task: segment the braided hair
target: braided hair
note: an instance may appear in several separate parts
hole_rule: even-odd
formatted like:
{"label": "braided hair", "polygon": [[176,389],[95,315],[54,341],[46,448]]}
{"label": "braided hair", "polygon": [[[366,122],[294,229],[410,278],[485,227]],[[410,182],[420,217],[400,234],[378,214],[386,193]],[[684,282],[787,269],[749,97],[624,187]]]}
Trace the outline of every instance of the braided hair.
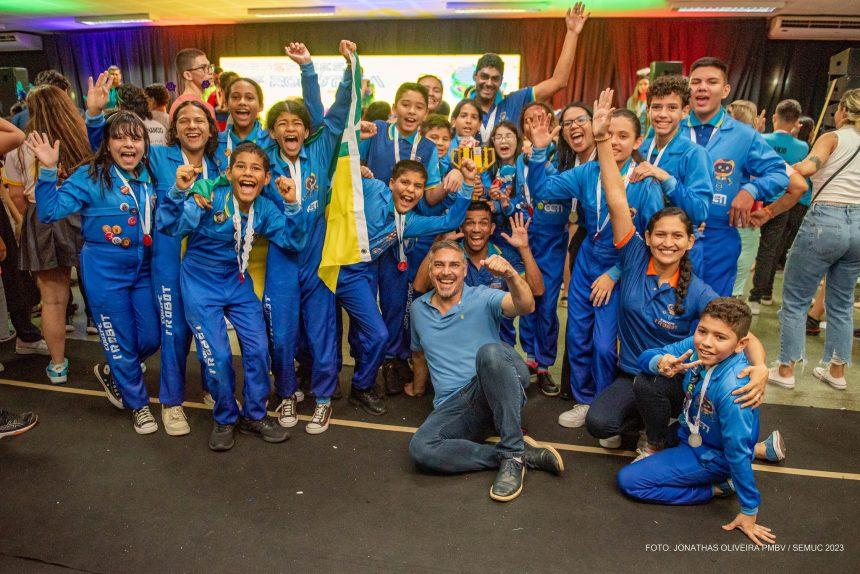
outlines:
{"label": "braided hair", "polygon": [[[675,314],[680,315],[685,312],[684,303],[688,289],[692,280],[692,265],[687,251],[682,257],[679,263],[679,280],[674,290],[676,298],[675,309]],[[694,227],[692,221],[682,209],[671,205],[660,210],[652,216],[647,226],[647,231],[649,235],[653,233],[654,228],[657,222],[666,217],[677,217],[685,227],[686,233],[690,236],[694,235]]]}

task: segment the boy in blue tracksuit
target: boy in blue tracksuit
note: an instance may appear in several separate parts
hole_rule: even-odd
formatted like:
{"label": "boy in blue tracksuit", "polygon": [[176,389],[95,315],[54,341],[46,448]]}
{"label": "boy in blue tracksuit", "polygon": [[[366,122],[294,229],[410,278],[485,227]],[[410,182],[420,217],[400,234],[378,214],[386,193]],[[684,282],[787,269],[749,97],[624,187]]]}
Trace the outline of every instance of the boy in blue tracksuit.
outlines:
{"label": "boy in blue tracksuit", "polygon": [[[290,408],[294,404],[297,385],[294,363],[301,319],[312,358],[311,382],[317,405],[314,416],[305,430],[313,435],[324,431],[331,413],[330,399],[338,383],[335,302],[334,295],[319,278],[318,273],[326,231],[325,210],[329,200],[332,171],[351,102],[352,70],[348,64],[336,93],[335,101],[323,120],[321,129],[311,136],[312,120],[305,104],[295,100],[280,101],[267,113],[267,125],[274,143],[268,150],[273,178],[281,176],[295,180],[299,191],[299,206],[304,214],[307,235],[306,246],[298,253],[270,245],[267,256],[265,289],[263,300],[272,351],[272,366],[279,403],[277,410],[280,424],[292,419]],[[285,209],[275,189],[271,184],[263,192],[278,208]],[[348,61],[356,45],[342,40],[339,51]],[[306,103],[311,101],[317,91],[306,94]]]}
{"label": "boy in blue tracksuit", "polygon": [[[100,145],[89,165],[81,166],[57,188],[57,169],[60,142],[51,142],[37,134],[31,134],[28,144],[41,165],[36,191],[37,216],[44,223],[57,221],[77,212],[81,214],[84,246],[81,252],[81,266],[90,306],[97,323],[107,362],[96,366],[95,372],[111,403],[118,408],[132,409],[134,430],[140,434],[154,433],[158,428],[148,406],[149,398],[144,384],[141,363],[157,350],[159,341],[158,314],[152,294],[151,263],[155,195],[153,178],[146,157],[149,150],[148,133],[142,121],[132,112],[119,111],[104,127]],[[138,211],[138,215],[129,215],[132,207]]]}
{"label": "boy in blue tracksuit", "polygon": [[714,498],[737,494],[741,511],[724,529],[740,529],[757,545],[776,541],[769,529],[756,523],[761,498],[755,483],[752,464],[759,427],[758,411],[741,408],[732,392],[747,383],[747,378],[738,378],[739,373],[748,366],[743,350],[747,344],[751,313],[746,304],[734,298],[716,298],[706,306],[693,337],[656,349],[647,350],[638,358],[642,371],[668,377],[686,371],[684,406],[679,417],[678,446],[664,450],[626,466],[618,473],[618,484],[622,492],[634,498],[655,503],[680,505],[705,503]]}
{"label": "boy in blue tracksuit", "polygon": [[[420,162],[402,159],[395,166],[388,186],[376,179],[363,179],[365,213],[372,261],[342,267],[339,274],[336,295],[337,300],[346,310],[350,317],[350,339],[356,355],[356,362],[349,402],[374,415],[384,414],[386,410],[384,403],[374,390],[376,375],[383,358],[388,333],[377,303],[378,281],[378,263],[382,254],[392,250],[398,261],[406,261],[403,239],[438,234],[456,229],[460,225],[470,201],[473,188],[468,179],[453,198],[447,214],[438,216],[423,216],[412,210],[423,197],[423,185],[426,180],[426,170]],[[476,174],[473,169],[470,173],[473,182]]]}
{"label": "boy in blue tracksuit", "polygon": [[784,162],[754,129],[733,119],[721,106],[721,101],[728,96],[732,86],[728,85],[727,66],[718,59],[705,56],[692,64],[690,74],[690,86],[692,94],[692,112],[682,124],[681,134],[706,148],[710,160],[714,193],[704,233],[698,242],[702,247],[702,260],[696,272],[721,296],[732,295],[741,243],[736,227],[748,227],[750,210],[757,199],[768,204],[787,188],[788,182]]}
{"label": "boy in blue tracksuit", "polygon": [[636,181],[651,176],[658,180],[667,204],[683,209],[696,228],[707,220],[713,196],[713,187],[710,174],[710,163],[706,149],[680,134],[682,120],[689,114],[690,89],[686,79],[680,76],[660,76],[649,86],[647,96],[649,122],[653,130],[643,141],[638,151],[645,160],[638,164],[630,181]]}
{"label": "boy in blue tracksuit", "polygon": [[[186,318],[196,338],[198,351],[208,366],[210,390],[215,400],[213,411],[215,423],[209,442],[210,449],[218,451],[229,450],[234,444],[234,427],[238,421],[240,431],[259,436],[268,442],[283,442],[290,435],[265,413],[269,390],[269,359],[265,324],[260,303],[255,294],[247,266],[254,239],[257,234],[266,236],[273,245],[297,251],[302,249],[305,240],[304,217],[297,203],[295,181],[279,177],[276,184],[282,196],[281,210],[259,193],[270,183],[269,161],[266,152],[254,143],[246,142],[234,148],[227,173],[216,180],[194,181],[202,169],[184,164],[177,169],[175,186],[166,195],[157,212],[158,227],[166,234],[176,237],[189,237],[180,277]],[[241,345],[244,371],[244,405],[241,415],[235,397],[235,376],[232,366],[232,351],[226,330],[225,317],[233,324]]]}

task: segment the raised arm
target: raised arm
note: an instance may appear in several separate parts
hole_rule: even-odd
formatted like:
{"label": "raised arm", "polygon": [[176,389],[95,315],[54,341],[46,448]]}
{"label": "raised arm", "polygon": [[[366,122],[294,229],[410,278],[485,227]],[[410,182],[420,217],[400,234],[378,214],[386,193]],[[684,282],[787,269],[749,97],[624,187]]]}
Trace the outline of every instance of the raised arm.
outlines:
{"label": "raised arm", "polygon": [[[158,230],[170,236],[181,237],[187,235],[199,225],[205,210],[194,199],[199,195],[207,198],[206,204],[210,206],[211,194],[215,180],[203,180],[195,182],[202,170],[189,165],[182,165],[177,168],[175,185],[160,199],[156,213],[156,226]],[[188,193],[193,187],[195,192]]]}
{"label": "raised arm", "polygon": [[318,79],[309,51],[303,43],[297,42],[291,42],[285,49],[285,53],[289,58],[300,66],[302,91],[303,100],[311,120],[311,132],[316,131],[322,124],[324,116],[324,111]]}
{"label": "raised arm", "polygon": [[87,202],[87,190],[78,184],[78,178],[73,176],[65,180],[61,187],[57,187],[58,176],[57,167],[59,160],[60,140],[55,141],[52,146],[47,135],[31,131],[25,143],[41,165],[35,188],[37,215],[42,222],[47,224],[64,218],[81,210]]}
{"label": "raised arm", "polygon": [[511,229],[511,235],[502,232],[501,235],[511,246],[517,250],[522,260],[525,272],[525,279],[531,290],[533,296],[538,297],[543,295],[545,291],[543,276],[533,255],[529,246],[528,229],[532,220],[525,220],[524,215],[518,212],[513,216],[509,218]]}
{"label": "raised arm", "polygon": [[109,101],[110,87],[112,80],[111,76],[106,72],[102,72],[94,82],[90,75],[87,82],[88,88],[86,99],[86,109],[85,120],[89,142],[92,150],[96,151],[100,145],[103,138],[103,128],[105,120],[103,111]]}
{"label": "raised arm", "polygon": [[552,141],[550,117],[541,115],[536,118],[532,125],[532,150],[528,162],[528,170],[527,183],[531,192],[533,205],[542,200],[563,200],[575,198],[579,199],[582,192],[578,177],[579,173],[575,168],[559,173],[548,157],[549,147]]}
{"label": "raised arm", "polygon": [[528,284],[507,260],[499,255],[491,255],[480,263],[494,276],[502,279],[506,282],[509,292],[504,295],[501,305],[503,314],[507,317],[511,318],[532,313],[535,308],[534,297]]}
{"label": "raised arm", "polygon": [[0,154],[5,154],[17,148],[25,142],[25,134],[11,123],[4,119],[0,118]]}
{"label": "raised arm", "polygon": [[573,7],[567,11],[565,22],[567,30],[560,54],[551,77],[541,82],[533,87],[533,95],[535,100],[547,100],[567,86],[574,61],[579,36],[590,14],[585,14],[585,8],[583,2],[577,2]]}
{"label": "raised arm", "polygon": [[294,180],[281,175],[274,183],[284,203],[284,213],[280,212],[271,201],[265,198],[258,202],[261,212],[259,232],[281,248],[292,251],[299,251],[304,248],[306,240],[306,232],[304,212],[299,205],[297,199],[297,188]]}

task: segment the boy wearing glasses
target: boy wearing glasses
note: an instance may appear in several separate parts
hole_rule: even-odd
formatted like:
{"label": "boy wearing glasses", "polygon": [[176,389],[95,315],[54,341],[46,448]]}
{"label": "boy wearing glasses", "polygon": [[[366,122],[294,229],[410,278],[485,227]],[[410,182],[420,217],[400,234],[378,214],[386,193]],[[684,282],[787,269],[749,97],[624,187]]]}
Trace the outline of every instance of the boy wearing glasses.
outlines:
{"label": "boy wearing glasses", "polygon": [[192,94],[204,101],[204,93],[212,81],[214,68],[203,51],[195,48],[186,48],[179,51],[175,57],[175,66],[178,73],[178,91],[180,95]]}

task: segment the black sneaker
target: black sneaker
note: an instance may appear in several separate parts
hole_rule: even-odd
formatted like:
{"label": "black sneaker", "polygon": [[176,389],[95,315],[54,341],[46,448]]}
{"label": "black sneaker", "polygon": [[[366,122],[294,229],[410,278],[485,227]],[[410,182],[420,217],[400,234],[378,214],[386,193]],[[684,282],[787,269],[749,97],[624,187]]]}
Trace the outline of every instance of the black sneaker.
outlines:
{"label": "black sneaker", "polygon": [[29,412],[17,414],[0,408],[0,439],[20,435],[34,427],[38,423],[38,418],[36,414]]}
{"label": "black sneaker", "polygon": [[145,406],[132,411],[134,430],[139,434],[150,434],[155,432],[158,430],[158,426],[150,410],[149,406]]}
{"label": "black sneaker", "polygon": [[216,422],[210,435],[209,444],[209,448],[214,451],[219,452],[230,450],[234,445],[235,441],[234,434],[234,425],[226,424],[220,424]]}
{"label": "black sneaker", "polygon": [[490,490],[490,498],[494,500],[504,502],[512,500],[519,496],[522,490],[525,473],[525,465],[521,462],[517,461],[512,458],[507,458],[502,460],[500,467]]}
{"label": "black sneaker", "polygon": [[573,397],[569,378],[563,378],[562,382],[560,386],[560,392],[559,396],[562,400],[569,401],[573,400]]}
{"label": "black sneaker", "polygon": [[382,364],[381,369],[384,387],[387,395],[396,395],[403,392],[404,382],[400,377],[395,359],[385,359]]}
{"label": "black sneaker", "polygon": [[811,336],[816,336],[820,334],[821,330],[820,325],[820,321],[814,319],[811,315],[807,315],[806,322],[806,335]]}
{"label": "black sneaker", "polygon": [[561,390],[558,384],[554,380],[550,372],[548,371],[543,371],[537,373],[537,382],[541,391],[544,395],[552,397],[560,395]]}
{"label": "black sneaker", "polygon": [[86,333],[89,335],[98,335],[99,331],[97,326],[92,318],[93,317],[88,317],[87,320]]}
{"label": "black sneaker", "polygon": [[383,399],[375,393],[375,389],[367,390],[359,390],[352,386],[349,399],[350,404],[360,407],[367,413],[378,416],[385,414],[387,410]]}
{"label": "black sneaker", "polygon": [[259,420],[249,420],[240,416],[238,427],[240,432],[247,434],[257,435],[265,441],[272,443],[278,443],[286,441],[290,438],[290,433],[285,429],[281,427],[273,417],[267,416]]}
{"label": "black sneaker", "polygon": [[551,446],[540,443],[528,436],[524,436],[525,448],[524,456],[523,460],[528,468],[559,474],[564,470],[564,465],[563,460],[559,452]]}
{"label": "black sneaker", "polygon": [[413,382],[414,378],[413,372],[407,359],[397,358],[395,362],[400,380],[405,384],[406,383]]}
{"label": "black sneaker", "polygon": [[96,377],[104,389],[109,402],[118,409],[123,410],[124,406],[120,390],[111,373],[110,366],[106,363],[99,363],[94,368],[94,372]]}
{"label": "black sneaker", "polygon": [[66,317],[65,331],[68,333],[74,332],[75,330],[74,320],[74,316],[71,315]]}

